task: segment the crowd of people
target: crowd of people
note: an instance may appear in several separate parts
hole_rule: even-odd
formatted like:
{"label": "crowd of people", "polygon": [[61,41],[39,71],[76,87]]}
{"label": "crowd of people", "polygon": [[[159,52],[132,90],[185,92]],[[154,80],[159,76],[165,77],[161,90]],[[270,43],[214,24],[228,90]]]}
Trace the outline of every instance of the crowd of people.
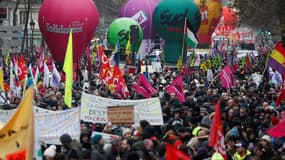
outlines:
{"label": "crowd of people", "polygon": [[[254,72],[263,72],[265,65],[264,56],[258,56],[254,65],[249,70],[239,67],[235,73],[235,86],[229,89],[222,88],[218,77],[209,82],[206,77],[206,73],[199,70],[192,74],[183,74],[183,85],[186,101],[182,103],[178,100],[177,95],[173,93],[167,94],[164,89],[181,73],[175,68],[170,68],[164,67],[162,73],[150,73],[150,84],[159,91],[152,97],[160,97],[164,126],[153,126],[146,120],[140,121],[140,126],[129,125],[121,126],[116,126],[109,123],[105,124],[81,122],[81,135],[79,140],[76,140],[67,133],[62,135],[59,139],[62,145],[58,146],[51,144],[47,144],[43,146],[43,155],[46,160],[75,160],[79,159],[88,160],[158,160],[166,159],[166,145],[171,144],[193,160],[214,159],[220,160],[224,158],[220,155],[216,156],[214,149],[208,145],[211,125],[217,102],[220,101],[224,136],[228,160],[277,160],[285,159],[285,139],[273,137],[267,134],[267,130],[278,123],[285,115],[285,99],[280,105],[276,105],[277,95],[282,86],[276,84],[271,81],[266,68],[262,80],[260,84],[256,84],[249,75]],[[88,73],[86,64],[83,57],[81,64],[81,68],[78,72],[78,79],[73,86],[73,107],[80,107],[81,92],[85,92],[96,95],[115,99],[117,96],[111,93],[106,85],[101,82],[98,73],[95,73],[99,70],[93,67],[94,73]],[[38,107],[53,110],[61,110],[68,109],[64,102],[64,82],[58,88],[47,88],[45,95],[37,94],[35,97],[35,102]],[[143,99],[144,97],[136,93],[133,87],[136,83],[138,75],[125,73],[124,77],[130,92],[128,99]],[[122,137],[109,143],[105,142],[101,134],[91,134],[94,131],[118,135]],[[88,82],[90,86],[82,88],[84,82]],[[218,74],[218,70],[213,69],[214,75]]]}

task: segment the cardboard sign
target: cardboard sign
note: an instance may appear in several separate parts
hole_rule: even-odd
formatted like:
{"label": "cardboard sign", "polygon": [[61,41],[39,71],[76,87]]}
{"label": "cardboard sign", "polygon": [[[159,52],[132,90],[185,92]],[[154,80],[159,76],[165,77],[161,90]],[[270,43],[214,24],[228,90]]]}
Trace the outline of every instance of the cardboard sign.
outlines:
{"label": "cardboard sign", "polygon": [[107,109],[108,122],[111,122],[113,124],[134,124],[134,106],[108,106]]}

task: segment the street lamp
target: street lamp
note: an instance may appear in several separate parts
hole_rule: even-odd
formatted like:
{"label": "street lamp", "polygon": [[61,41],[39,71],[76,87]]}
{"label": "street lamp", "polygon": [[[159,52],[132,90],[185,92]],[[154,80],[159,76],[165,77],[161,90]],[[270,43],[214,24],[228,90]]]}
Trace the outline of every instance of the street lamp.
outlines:
{"label": "street lamp", "polygon": [[35,27],[35,22],[32,20],[31,19],[30,26],[32,32],[31,37],[31,52],[33,55],[33,35]]}

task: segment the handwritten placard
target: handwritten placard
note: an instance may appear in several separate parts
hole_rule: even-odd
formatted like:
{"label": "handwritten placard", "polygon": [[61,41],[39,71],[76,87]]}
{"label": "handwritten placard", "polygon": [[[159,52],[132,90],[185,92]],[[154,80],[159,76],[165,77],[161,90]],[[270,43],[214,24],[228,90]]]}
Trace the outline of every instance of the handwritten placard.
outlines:
{"label": "handwritten placard", "polygon": [[108,121],[112,123],[113,124],[134,124],[134,106],[109,106],[108,105],[107,110]]}

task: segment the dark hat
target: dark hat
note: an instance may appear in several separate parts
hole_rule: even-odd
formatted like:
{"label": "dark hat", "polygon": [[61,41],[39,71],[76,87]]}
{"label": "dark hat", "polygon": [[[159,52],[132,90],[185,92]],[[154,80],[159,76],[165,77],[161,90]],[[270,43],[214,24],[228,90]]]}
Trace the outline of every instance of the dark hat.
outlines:
{"label": "dark hat", "polygon": [[60,139],[61,143],[68,143],[72,141],[72,139],[70,135],[66,133],[62,135],[61,135]]}
{"label": "dark hat", "polygon": [[248,146],[246,142],[242,140],[238,140],[236,144],[234,145],[237,147],[242,147],[247,148]]}
{"label": "dark hat", "polygon": [[101,139],[102,139],[102,135],[98,134],[96,134],[92,137],[92,141],[94,144],[98,144]]}

